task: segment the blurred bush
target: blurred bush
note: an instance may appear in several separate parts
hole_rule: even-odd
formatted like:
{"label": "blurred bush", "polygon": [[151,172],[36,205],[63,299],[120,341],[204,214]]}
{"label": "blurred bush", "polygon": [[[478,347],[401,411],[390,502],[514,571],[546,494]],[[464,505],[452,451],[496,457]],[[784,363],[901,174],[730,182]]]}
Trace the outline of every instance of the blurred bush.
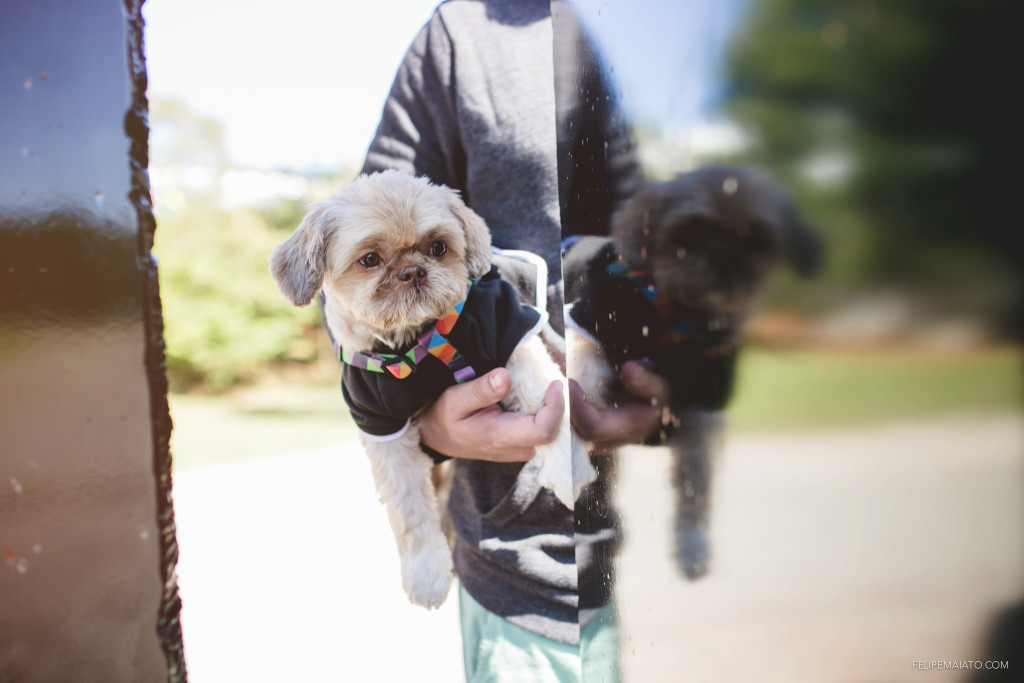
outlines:
{"label": "blurred bush", "polygon": [[[804,288],[807,297],[893,287],[955,311],[980,313],[1005,331],[1015,324],[1021,300],[1015,300],[1022,255],[1014,229],[1007,229],[1015,214],[1016,193],[1012,186],[1016,161],[1009,139],[1019,125],[1006,101],[1006,86],[986,77],[1009,61],[1016,30],[1007,0],[937,0],[933,2],[858,0],[759,0],[729,49],[726,106],[752,143],[729,161],[766,166],[794,192],[808,217],[822,229],[828,243],[828,270],[816,288]],[[783,279],[778,294],[797,296]]]}
{"label": "blurred bush", "polygon": [[159,261],[161,295],[164,309],[168,372],[173,388],[220,391],[240,382],[252,381],[276,365],[287,362],[309,363],[317,360],[321,335],[320,312],[315,305],[298,310],[279,294],[268,268],[269,252],[298,225],[305,211],[304,202],[283,200],[266,209],[248,208],[225,209],[213,204],[184,202],[175,209],[158,210],[155,254]]}

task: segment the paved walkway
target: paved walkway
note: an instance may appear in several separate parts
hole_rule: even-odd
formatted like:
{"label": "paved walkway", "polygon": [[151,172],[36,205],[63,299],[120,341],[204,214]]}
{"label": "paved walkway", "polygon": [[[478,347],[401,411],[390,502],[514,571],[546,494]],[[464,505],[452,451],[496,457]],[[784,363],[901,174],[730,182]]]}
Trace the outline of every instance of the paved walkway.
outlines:
{"label": "paved walkway", "polygon": [[422,682],[455,683],[463,679],[456,594],[454,590],[441,610],[429,611],[409,604],[401,587],[398,559],[383,506],[377,501],[367,460],[354,442],[314,452],[257,459],[237,464],[187,470],[175,476],[174,491],[180,553],[179,569],[185,651],[190,683]]}
{"label": "paved walkway", "polygon": [[[963,680],[961,673],[912,671],[914,660],[978,658],[991,612],[1024,596],[1024,428],[1016,416],[921,423],[854,431],[727,440],[717,475],[714,529],[716,560],[711,576],[692,585],[679,578],[669,560],[667,454],[657,449],[625,452],[619,485],[627,540],[619,565],[619,601],[623,614],[623,657],[628,683],[671,681],[784,682]],[[456,599],[434,613],[409,605],[400,588],[397,557],[382,506],[376,501],[366,460],[356,444],[345,444],[319,451],[185,471],[174,478],[186,655],[191,683],[343,681],[462,681]]]}
{"label": "paved walkway", "polygon": [[680,579],[668,557],[670,493],[665,486],[669,462],[664,450],[624,454],[620,488],[627,539],[619,565],[619,600],[623,613],[624,666],[629,682],[672,681],[795,683],[928,681],[966,681],[963,671],[914,671],[913,661],[980,659],[993,611],[1024,602],[1024,424],[1018,416],[895,425],[867,430],[728,440],[717,471],[713,529],[716,557],[711,575],[693,584]]}

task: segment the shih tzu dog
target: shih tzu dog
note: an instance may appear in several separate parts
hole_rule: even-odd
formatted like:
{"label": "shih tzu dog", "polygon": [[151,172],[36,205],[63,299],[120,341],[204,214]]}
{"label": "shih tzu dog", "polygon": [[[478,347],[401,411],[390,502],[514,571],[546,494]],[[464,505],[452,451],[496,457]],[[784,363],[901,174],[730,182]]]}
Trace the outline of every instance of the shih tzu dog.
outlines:
{"label": "shih tzu dog", "polygon": [[[802,222],[792,201],[762,174],[747,168],[710,165],[665,182],[649,182],[617,212],[612,221],[612,240],[593,253],[581,282],[566,283],[567,299],[575,295],[566,320],[570,375],[579,382],[590,402],[606,406],[611,402],[620,368],[627,360],[641,360],[671,385],[671,405],[665,407],[663,422],[673,457],[673,483],[677,498],[675,518],[676,562],[690,580],[706,574],[710,549],[707,535],[712,458],[722,425],[722,412],[730,397],[742,325],[751,313],[753,301],[775,267],[787,261],[799,275],[810,276],[818,269],[821,250],[816,234]],[[574,460],[592,447],[574,436]]]}
{"label": "shih tzu dog", "polygon": [[[447,595],[453,573],[450,548],[442,526],[443,515],[431,476],[433,461],[421,448],[417,416],[448,387],[503,366],[510,372],[512,388],[501,407],[512,412],[537,413],[549,384],[562,375],[537,334],[545,322],[544,312],[521,304],[514,288],[492,269],[489,231],[483,220],[463,203],[456,191],[395,170],[361,176],[343,187],[328,201],[313,205],[295,232],[270,255],[271,271],[283,295],[296,305],[307,305],[322,291],[323,315],[343,362],[343,394],[361,434],[379,495],[385,505],[401,557],[403,585],[412,603],[437,608]],[[550,489],[570,509],[585,480],[574,482],[570,461],[569,410],[553,443],[537,448],[540,484]]]}

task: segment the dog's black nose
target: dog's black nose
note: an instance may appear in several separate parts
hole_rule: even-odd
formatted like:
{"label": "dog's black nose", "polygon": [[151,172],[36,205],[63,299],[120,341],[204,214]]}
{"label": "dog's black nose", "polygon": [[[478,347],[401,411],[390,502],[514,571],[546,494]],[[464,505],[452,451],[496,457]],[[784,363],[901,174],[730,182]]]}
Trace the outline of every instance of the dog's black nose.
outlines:
{"label": "dog's black nose", "polygon": [[427,272],[425,268],[421,265],[416,265],[414,266],[408,266],[400,269],[397,276],[399,281],[412,284],[420,284],[426,278]]}

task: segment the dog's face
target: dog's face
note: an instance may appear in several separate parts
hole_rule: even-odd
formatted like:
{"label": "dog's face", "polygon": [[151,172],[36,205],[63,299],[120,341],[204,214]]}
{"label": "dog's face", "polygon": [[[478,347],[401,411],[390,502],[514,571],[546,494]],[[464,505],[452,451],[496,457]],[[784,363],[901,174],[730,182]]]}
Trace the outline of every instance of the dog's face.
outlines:
{"label": "dog's face", "polygon": [[394,170],[358,177],[328,201],[313,206],[293,235],[271,254],[271,271],[283,294],[298,306],[308,304],[322,288],[326,296],[328,321],[372,335],[377,341],[396,346],[407,343],[420,328],[444,315],[465,296],[466,278],[477,278],[488,271],[490,263],[490,235],[482,219],[470,210],[453,190]]}
{"label": "dog's face", "polygon": [[710,312],[733,313],[745,311],[774,267],[787,259],[800,274],[810,275],[817,267],[819,249],[816,236],[800,221],[790,200],[764,177],[752,170],[708,165],[667,182],[647,184],[613,219],[613,230],[622,260],[629,268],[649,270],[659,291],[682,307]]}

